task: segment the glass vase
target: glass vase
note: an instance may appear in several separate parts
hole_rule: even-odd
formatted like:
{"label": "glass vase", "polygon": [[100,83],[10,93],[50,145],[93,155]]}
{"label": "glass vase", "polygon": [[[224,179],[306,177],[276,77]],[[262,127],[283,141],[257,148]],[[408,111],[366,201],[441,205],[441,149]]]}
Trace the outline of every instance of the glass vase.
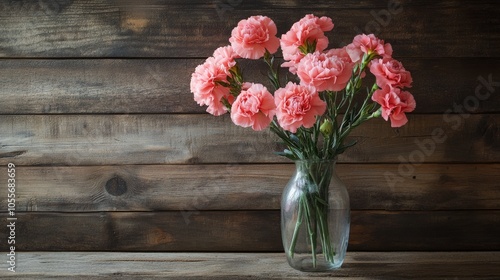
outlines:
{"label": "glass vase", "polygon": [[344,260],[348,243],[350,227],[350,212],[349,197],[346,187],[335,173],[336,160],[297,160],[295,164],[295,172],[287,184],[283,192],[281,204],[281,228],[283,244],[289,265],[299,271],[326,271],[340,268]]}

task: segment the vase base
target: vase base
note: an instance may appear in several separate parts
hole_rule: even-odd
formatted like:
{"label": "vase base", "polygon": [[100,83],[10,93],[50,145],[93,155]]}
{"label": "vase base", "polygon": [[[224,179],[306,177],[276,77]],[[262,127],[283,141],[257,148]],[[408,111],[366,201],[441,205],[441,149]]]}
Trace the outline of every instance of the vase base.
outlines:
{"label": "vase base", "polygon": [[341,260],[336,260],[334,263],[325,261],[320,254],[317,256],[316,265],[314,265],[313,261],[310,255],[302,257],[295,256],[293,259],[288,259],[288,262],[291,267],[297,270],[305,272],[325,272],[339,269],[342,265],[343,261]]}

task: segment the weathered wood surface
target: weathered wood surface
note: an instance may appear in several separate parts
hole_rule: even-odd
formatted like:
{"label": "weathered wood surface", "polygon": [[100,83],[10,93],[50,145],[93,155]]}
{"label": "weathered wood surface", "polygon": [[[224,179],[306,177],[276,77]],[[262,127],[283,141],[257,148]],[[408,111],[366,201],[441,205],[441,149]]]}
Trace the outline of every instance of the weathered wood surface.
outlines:
{"label": "weathered wood surface", "polygon": [[92,252],[20,252],[18,256],[18,266],[14,274],[3,268],[0,272],[2,278],[23,280],[47,278],[56,279],[157,279],[215,279],[219,280],[250,279],[326,279],[354,279],[358,280],[377,279],[498,279],[500,275],[500,252],[348,252],[343,266],[338,270],[327,273],[305,273],[297,271],[288,266],[285,255],[281,253],[114,253]]}
{"label": "weathered wood surface", "polygon": [[265,5],[253,2],[240,4],[245,1],[232,1],[233,5],[220,6],[226,2],[190,3],[149,1],[141,4],[106,0],[94,1],[51,1],[51,5],[42,5],[35,1],[22,1],[20,5],[2,2],[2,10],[7,11],[0,16],[0,32],[4,38],[0,42],[0,56],[9,57],[204,57],[210,55],[215,48],[227,44],[231,30],[240,19],[257,14],[264,14],[276,20],[279,34],[286,32],[293,23],[308,13],[331,16],[336,24],[334,31],[328,34],[333,46],[345,45],[358,33],[376,33],[390,42],[401,56],[424,57],[498,57],[497,47],[500,42],[500,26],[496,19],[500,8],[497,2],[484,0],[465,3],[461,1],[443,1],[439,3],[432,1],[398,1],[399,5],[390,5],[391,1],[363,1],[354,3],[322,3],[317,6],[311,3],[282,4],[277,1],[262,1]]}
{"label": "weathered wood surface", "polygon": [[[143,2],[102,0],[94,1],[0,1],[0,154],[0,167],[10,162],[17,164],[17,238],[19,250],[172,251],[281,251],[278,208],[281,191],[294,166],[271,153],[280,147],[268,132],[259,133],[233,126],[228,117],[215,118],[196,105],[189,91],[190,73],[216,48],[226,44],[231,30],[240,19],[261,13],[274,18],[280,33],[286,32],[291,24],[308,13],[333,17],[336,29],[328,34],[332,48],[344,45],[360,32],[373,32],[393,45],[395,55],[412,73],[415,82],[411,91],[419,103],[407,126],[395,130],[380,119],[368,123],[352,133],[359,144],[340,157],[339,172],[349,187],[353,210],[349,250],[500,250],[500,196],[499,191],[500,135],[499,60],[500,30],[498,1],[400,1],[400,7],[391,6],[391,1],[228,1],[147,0]],[[211,274],[214,279],[263,278],[305,278],[311,275],[293,273],[279,253],[279,264],[264,255],[212,255],[224,260],[223,266],[202,255],[154,255],[169,260],[139,259],[148,255],[103,255],[101,260],[82,253],[62,253],[60,260],[49,252],[24,256],[32,262],[25,266],[20,252],[19,269],[29,269],[15,279],[40,279],[36,269],[43,265],[64,267],[66,272],[46,272],[55,279],[78,276],[144,278],[172,276],[178,279],[199,279]],[[340,275],[351,279],[384,278],[498,278],[499,253],[387,253],[379,255],[355,255],[352,266],[332,274],[315,274],[318,279]],[[250,80],[261,80],[261,68],[243,64]],[[392,184],[387,181],[387,171],[398,176]],[[5,203],[0,203],[1,217],[6,217]],[[125,272],[132,262],[136,266],[129,275]],[[6,172],[0,172],[0,182],[5,182]],[[0,240],[6,240],[6,231],[0,231]],[[81,265],[81,260],[90,262],[89,268]]]}
{"label": "weathered wood surface", "polygon": [[[2,79],[2,93],[0,107],[0,114],[55,114],[142,113],[204,113],[206,108],[198,106],[194,100],[189,87],[191,74],[202,59],[136,59],[132,60],[116,59],[109,60],[87,59],[49,60],[24,60],[6,59],[0,61],[0,75]],[[454,103],[463,105],[465,101],[469,102],[466,110],[475,113],[500,112],[500,88],[495,84],[500,78],[500,59],[493,58],[473,58],[453,59],[449,58],[431,59],[417,59],[401,58],[406,68],[411,71],[415,83],[410,90],[415,96],[417,103],[416,113],[442,113],[448,110],[454,110]],[[262,74],[267,72],[262,61],[245,61],[241,64],[246,80],[265,83],[268,79]],[[477,98],[477,105],[471,102],[470,98]],[[490,80],[494,85],[488,85]],[[477,94],[476,87],[480,87]]]}
{"label": "weathered wood surface", "polygon": [[[279,210],[259,211],[192,211],[63,213],[49,212],[17,212],[16,231],[16,246],[17,250],[64,251],[70,250],[79,251],[202,251],[257,252],[282,251]],[[349,243],[349,250],[386,251],[396,251],[413,250],[421,251],[480,250],[500,250],[500,210],[438,211],[354,211],[351,216],[351,233]],[[7,231],[1,231],[0,240],[7,240]],[[5,241],[0,247],[4,251],[8,248]],[[6,214],[0,216],[5,218]]]}
{"label": "weathered wood surface", "polygon": [[[286,162],[272,153],[281,149],[277,139],[268,130],[260,133],[233,125],[227,115],[217,118],[210,115],[1,115],[0,120],[0,164],[11,162],[17,165],[93,165],[191,163],[241,163]],[[499,146],[500,142],[500,115],[425,115],[409,114],[409,124],[399,129],[391,129],[390,124],[381,119],[371,120],[351,133],[351,138],[359,143],[338,158],[342,162],[380,163],[385,162],[402,163],[411,166],[425,162],[500,162]]]}
{"label": "weathered wood surface", "polygon": [[[295,169],[293,164],[218,164],[216,165],[136,165],[114,166],[69,166],[17,167],[18,187],[16,191],[18,212],[40,211],[81,212],[104,211],[155,211],[178,210],[192,211],[215,210],[280,210],[281,192]],[[416,166],[412,174],[398,175],[399,164],[337,164],[337,172],[348,187],[352,210],[484,210],[493,209],[500,210],[500,164],[425,164]],[[7,182],[7,172],[0,172],[0,182]],[[392,173],[399,177],[387,180],[386,173]],[[0,211],[7,211],[7,203],[0,204]]]}

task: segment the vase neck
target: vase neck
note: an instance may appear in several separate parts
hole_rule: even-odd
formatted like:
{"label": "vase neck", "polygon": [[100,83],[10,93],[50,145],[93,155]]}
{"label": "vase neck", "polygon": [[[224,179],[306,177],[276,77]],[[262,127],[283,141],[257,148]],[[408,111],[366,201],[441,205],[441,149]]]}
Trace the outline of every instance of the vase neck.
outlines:
{"label": "vase neck", "polygon": [[326,196],[328,187],[331,181],[335,180],[336,176],[335,171],[336,160],[295,160],[296,167],[295,178],[300,183],[296,185],[305,191],[310,192],[318,192]]}
{"label": "vase neck", "polygon": [[336,163],[336,159],[331,159],[333,160],[296,160],[295,162],[296,170],[299,172],[304,172],[309,173],[312,171],[322,172],[321,171],[334,173],[333,172],[335,171]]}

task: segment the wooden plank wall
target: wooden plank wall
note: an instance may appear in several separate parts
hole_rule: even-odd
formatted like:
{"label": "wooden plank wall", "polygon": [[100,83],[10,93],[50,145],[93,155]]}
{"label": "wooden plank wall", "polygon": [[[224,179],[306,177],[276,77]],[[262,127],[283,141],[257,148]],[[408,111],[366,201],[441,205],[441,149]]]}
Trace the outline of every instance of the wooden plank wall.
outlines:
{"label": "wooden plank wall", "polygon": [[[353,1],[211,1],[147,0],[135,5],[132,1],[105,0],[91,1],[53,0],[49,1],[2,1],[0,7],[0,180],[1,217],[7,217],[7,163],[16,164],[17,250],[182,251],[281,251],[279,220],[279,196],[293,169],[291,163],[272,154],[279,147],[269,132],[258,133],[232,125],[227,116],[217,118],[206,114],[192,99],[189,89],[190,73],[216,48],[227,44],[231,30],[240,19],[261,13],[275,19],[280,35],[306,13],[330,16],[336,25],[329,35],[332,48],[344,45],[360,32],[373,32],[393,45],[394,55],[413,73],[417,108],[406,127],[392,129],[382,120],[371,121],[352,133],[360,143],[339,158],[338,173],[348,186],[352,205],[352,223],[349,250],[500,250],[500,47],[499,5],[497,1],[377,1],[373,0]],[[260,79],[261,68],[245,63],[249,78]],[[1,230],[0,240],[7,240],[7,230]],[[0,247],[6,250],[7,243],[2,241]]]}

